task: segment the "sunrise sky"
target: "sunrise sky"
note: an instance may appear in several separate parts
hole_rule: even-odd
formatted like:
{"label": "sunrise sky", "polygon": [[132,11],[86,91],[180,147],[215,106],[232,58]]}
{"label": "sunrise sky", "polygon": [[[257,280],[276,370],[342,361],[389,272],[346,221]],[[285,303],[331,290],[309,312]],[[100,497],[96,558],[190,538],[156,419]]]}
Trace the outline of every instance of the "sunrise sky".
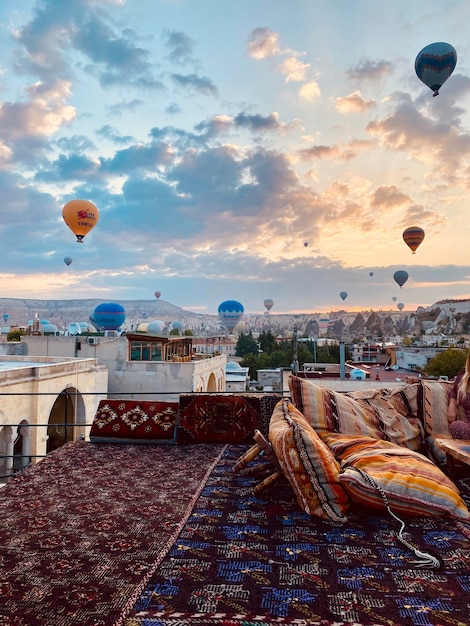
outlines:
{"label": "sunrise sky", "polygon": [[[410,311],[444,298],[470,298],[469,211],[470,177],[470,2],[462,1],[406,0],[291,0],[25,0],[0,3],[0,186],[2,197],[0,217],[0,297],[54,299],[99,298],[111,301],[153,298],[157,289],[162,299],[195,312],[216,313],[221,300],[238,299],[248,313],[262,312],[265,298],[274,299],[272,313],[395,308],[394,296]],[[413,68],[417,53],[435,40],[451,43],[458,53],[457,67],[436,98],[418,79]],[[79,245],[61,217],[63,204],[74,197],[91,200],[101,212],[97,225]],[[427,235],[414,256],[402,240],[402,232],[407,226],[421,226]],[[395,270],[406,270],[410,278],[401,290],[392,278]],[[349,293],[344,303],[338,293]]]}

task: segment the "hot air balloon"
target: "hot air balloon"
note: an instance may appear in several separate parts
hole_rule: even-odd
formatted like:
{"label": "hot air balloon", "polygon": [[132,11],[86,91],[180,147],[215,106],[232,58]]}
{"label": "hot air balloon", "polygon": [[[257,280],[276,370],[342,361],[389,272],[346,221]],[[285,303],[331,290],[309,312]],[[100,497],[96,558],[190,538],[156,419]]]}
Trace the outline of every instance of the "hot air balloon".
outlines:
{"label": "hot air balloon", "polygon": [[339,294],[343,301],[348,297],[348,293],[344,291],[341,291],[343,292],[339,292],[341,293]]}
{"label": "hot air balloon", "polygon": [[102,330],[118,330],[124,322],[126,318],[125,309],[118,303],[111,302],[109,303],[103,303],[98,305],[94,310],[90,320],[97,329]]}
{"label": "hot air balloon", "polygon": [[413,226],[405,229],[403,233],[403,239],[412,251],[413,255],[416,250],[424,239],[425,233],[423,229],[417,226]]}
{"label": "hot air balloon", "polygon": [[397,299],[397,297],[395,296],[393,296],[392,299],[395,303]]}
{"label": "hot air balloon", "polygon": [[369,276],[372,277],[374,274],[374,272],[369,272]]}
{"label": "hot air balloon", "polygon": [[67,202],[64,206],[62,212],[63,219],[72,232],[76,235],[77,242],[82,243],[85,236],[97,224],[99,217],[99,212],[96,206],[92,202],[85,200],[77,199]]}
{"label": "hot air balloon", "polygon": [[401,289],[404,284],[405,284],[409,277],[407,272],[403,270],[399,270],[394,273],[393,277],[395,281],[400,287]]}
{"label": "hot air balloon", "polygon": [[304,242],[304,247],[308,247],[308,245],[309,245],[307,241]]}
{"label": "hot air balloon", "polygon": [[161,294],[161,292],[160,291],[156,291],[154,294],[157,300],[160,298]]}
{"label": "hot air balloon", "polygon": [[218,308],[218,314],[219,318],[223,324],[227,327],[229,331],[233,331],[239,320],[243,318],[244,309],[243,305],[239,302],[234,300],[228,300],[221,303]]}
{"label": "hot air balloon", "polygon": [[70,256],[66,256],[65,258],[64,256],[64,262],[68,267],[72,262],[72,258]]}
{"label": "hot air balloon", "polygon": [[160,335],[163,331],[165,327],[165,323],[163,321],[159,320],[154,320],[149,323],[148,324],[147,328],[147,332],[151,334]]}
{"label": "hot air balloon", "polygon": [[3,319],[5,324],[7,323],[9,318],[9,314],[8,313],[4,313],[3,315]]}
{"label": "hot air balloon", "polygon": [[397,306],[398,310],[402,311],[405,305],[403,304],[405,303],[401,303],[401,302],[397,304]]}
{"label": "hot air balloon", "polygon": [[271,299],[268,298],[264,300],[264,306],[267,310],[269,312],[273,306],[274,305],[274,301]]}
{"label": "hot air balloon", "polygon": [[415,70],[418,77],[423,83],[433,91],[433,97],[439,95],[439,90],[453,72],[457,62],[457,54],[455,48],[450,44],[443,42],[435,42],[424,47],[418,54],[415,60]]}

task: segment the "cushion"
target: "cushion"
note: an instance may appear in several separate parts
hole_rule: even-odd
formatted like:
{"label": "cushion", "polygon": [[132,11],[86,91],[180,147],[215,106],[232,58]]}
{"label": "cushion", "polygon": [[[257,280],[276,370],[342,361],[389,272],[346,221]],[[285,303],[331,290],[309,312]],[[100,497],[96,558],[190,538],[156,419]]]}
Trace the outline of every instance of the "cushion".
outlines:
{"label": "cushion", "polygon": [[449,435],[449,431],[447,415],[447,409],[451,390],[453,386],[453,382],[443,381],[422,380],[423,423],[426,435],[430,436]]}
{"label": "cushion", "polygon": [[[408,418],[407,415],[409,411],[413,410],[408,402],[405,394],[402,395],[398,389],[395,393],[389,393],[388,390],[378,388],[352,392],[348,394],[350,397],[363,402],[375,409],[380,426],[379,426],[381,433],[379,438],[384,439],[393,443],[418,451],[422,448],[423,442],[423,434],[416,413],[414,418]],[[415,396],[415,407],[417,413],[417,390]]]}
{"label": "cushion", "polygon": [[178,402],[159,402],[113,399],[111,400],[101,400],[94,417],[90,431],[90,441],[96,443],[102,442],[119,443],[144,443],[148,444],[157,443],[175,443],[177,430]]}
{"label": "cushion", "polygon": [[317,432],[322,431],[326,431],[331,432],[335,430],[331,406],[330,391],[325,387],[319,386],[308,380],[295,376],[290,376],[288,380],[289,389],[293,403],[298,410],[303,414],[310,424]]}
{"label": "cushion", "polygon": [[283,472],[286,476],[293,489],[300,507],[309,514],[319,517],[341,522],[346,521],[345,513],[351,504],[345,490],[338,481],[339,469],[339,464],[327,446],[319,437],[299,410],[285,398],[277,404],[271,418],[269,432],[269,439]]}
{"label": "cushion", "polygon": [[376,509],[385,509],[383,492],[393,513],[423,517],[430,516],[439,517],[446,516],[458,519],[470,520],[470,514],[455,484],[431,461],[421,454],[383,440],[374,440],[366,437],[358,438],[335,434],[322,434],[322,440],[326,442],[341,465],[339,480],[353,501]]}

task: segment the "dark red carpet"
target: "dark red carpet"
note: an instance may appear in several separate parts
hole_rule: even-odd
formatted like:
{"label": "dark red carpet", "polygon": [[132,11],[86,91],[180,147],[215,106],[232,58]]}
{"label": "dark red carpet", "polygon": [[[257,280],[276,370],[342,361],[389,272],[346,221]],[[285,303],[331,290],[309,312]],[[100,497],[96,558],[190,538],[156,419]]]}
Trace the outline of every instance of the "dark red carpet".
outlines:
{"label": "dark red carpet", "polygon": [[138,593],[176,538],[224,445],[163,446],[99,444],[76,442],[62,447],[0,489],[0,626],[112,626],[120,623],[124,614],[137,599]]}

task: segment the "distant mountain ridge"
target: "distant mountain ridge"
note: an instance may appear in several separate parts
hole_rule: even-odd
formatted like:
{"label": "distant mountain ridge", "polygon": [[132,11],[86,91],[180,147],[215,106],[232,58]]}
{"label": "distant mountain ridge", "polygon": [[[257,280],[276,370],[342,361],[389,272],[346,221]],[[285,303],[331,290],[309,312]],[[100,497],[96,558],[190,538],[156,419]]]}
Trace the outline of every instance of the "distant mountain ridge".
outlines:
{"label": "distant mountain ridge", "polygon": [[[439,301],[427,307],[420,307],[415,311],[399,311],[395,309],[374,311],[369,309],[361,312],[333,311],[328,314],[314,312],[307,314],[278,314],[272,311],[259,314],[245,315],[247,329],[256,332],[269,329],[276,335],[290,334],[295,327],[301,335],[320,336],[320,319],[329,318],[328,336],[346,340],[363,335],[376,336],[407,335],[417,335],[421,333],[451,334],[470,333],[470,299]],[[73,299],[65,300],[0,298],[0,315],[9,313],[8,326],[24,326],[37,315],[40,320],[47,320],[63,331],[72,322],[89,321],[90,316],[98,305],[111,300],[103,299]],[[196,334],[220,334],[226,332],[216,315],[195,313],[161,299],[149,300],[119,300],[126,313],[125,330],[135,330],[140,323],[161,320],[167,325],[176,320],[180,321],[184,329],[190,329]]]}

